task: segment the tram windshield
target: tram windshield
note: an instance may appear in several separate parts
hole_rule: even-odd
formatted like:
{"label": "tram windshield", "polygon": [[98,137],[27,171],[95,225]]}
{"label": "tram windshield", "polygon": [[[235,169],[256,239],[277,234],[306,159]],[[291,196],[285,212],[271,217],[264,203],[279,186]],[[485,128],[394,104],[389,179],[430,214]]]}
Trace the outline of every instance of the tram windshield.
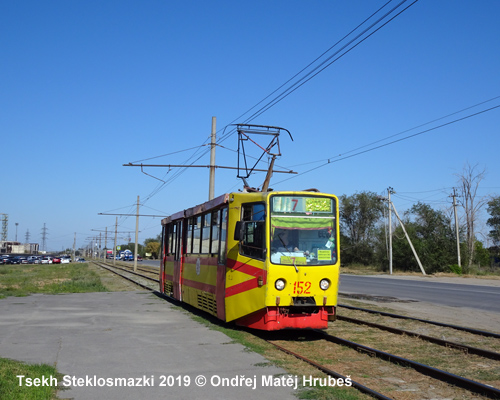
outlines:
{"label": "tram windshield", "polygon": [[335,223],[336,213],[336,204],[333,198],[313,196],[286,196],[276,195],[271,197],[271,213],[270,217],[271,229],[271,242],[270,255],[272,264],[301,265],[307,266],[330,264],[335,264],[337,260],[337,249]]}

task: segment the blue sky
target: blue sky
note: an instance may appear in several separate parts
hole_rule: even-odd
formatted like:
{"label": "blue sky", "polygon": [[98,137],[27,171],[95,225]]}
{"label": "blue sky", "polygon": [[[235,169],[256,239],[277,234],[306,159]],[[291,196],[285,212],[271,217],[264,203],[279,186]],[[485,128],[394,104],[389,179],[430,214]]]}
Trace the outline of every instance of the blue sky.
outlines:
{"label": "blue sky", "polygon": [[[208,169],[193,168],[185,171],[150,168],[144,171],[169,183],[164,183],[123,164],[171,153],[176,153],[142,162],[160,164],[186,164],[203,155],[195,164],[209,164],[207,149],[213,116],[217,117],[218,138],[231,122],[244,122],[252,113],[239,117],[301,70],[387,2],[383,1],[163,1],[7,1],[0,4],[0,128],[2,140],[2,191],[0,212],[9,214],[9,240],[14,240],[18,222],[18,239],[24,241],[28,229],[31,242],[41,242],[42,227],[46,222],[48,251],[72,247],[75,231],[79,248],[102,230],[114,230],[115,217],[98,213],[134,213],[137,196],[141,196],[141,214],[166,215],[208,200]],[[498,152],[500,107],[487,112],[351,158],[341,159],[350,151],[494,98],[486,103],[376,144],[383,144],[500,105],[499,1],[420,0],[347,54],[250,123],[285,127],[292,133],[293,142],[284,134],[280,139],[282,155],[276,163],[300,173],[293,177],[276,173],[270,185],[276,190],[298,190],[314,187],[337,195],[368,191],[382,194],[389,185],[396,190],[395,205],[401,212],[421,199],[436,208],[449,207],[449,196],[466,162],[487,171],[479,193],[482,197],[500,193]],[[236,166],[237,135],[232,134],[217,149],[217,165]],[[234,170],[217,170],[215,195],[243,188]],[[160,233],[160,218],[143,217],[140,222],[140,242]],[[120,242],[135,235],[135,217],[119,217]],[[264,174],[254,174],[248,181],[253,186],[261,186]],[[399,4],[394,0],[384,10]]]}

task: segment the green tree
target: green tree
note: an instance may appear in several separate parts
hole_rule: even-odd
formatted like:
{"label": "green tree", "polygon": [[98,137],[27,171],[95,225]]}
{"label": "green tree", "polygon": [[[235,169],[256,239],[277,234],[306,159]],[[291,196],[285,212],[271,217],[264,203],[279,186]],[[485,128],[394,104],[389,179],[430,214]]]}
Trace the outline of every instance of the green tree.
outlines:
{"label": "green tree", "polygon": [[146,253],[151,253],[153,258],[156,259],[159,257],[160,250],[161,246],[160,242],[152,241],[150,243],[149,241],[145,248]]}
{"label": "green tree", "polygon": [[370,192],[362,192],[349,196],[343,195],[339,197],[340,205],[339,209],[340,217],[341,249],[341,259],[344,264],[359,263],[366,265],[373,263],[374,259],[374,234],[377,224],[381,219],[383,215],[383,204],[376,193]]}
{"label": "green tree", "polygon": [[150,253],[154,259],[159,257],[161,246],[161,234],[160,234],[155,238],[149,238],[144,241],[145,251],[145,253]]}
{"label": "green tree", "polygon": [[491,229],[488,235],[492,240],[494,246],[500,246],[500,195],[490,200],[487,204],[488,205],[487,210],[491,217],[487,220],[487,224]]}
{"label": "green tree", "polygon": [[[448,271],[448,266],[456,263],[456,244],[454,232],[450,218],[443,211],[435,210],[427,204],[419,202],[405,213],[404,222],[405,227],[426,272],[427,273],[433,273],[443,271]],[[414,256],[401,228],[399,227],[394,231],[393,246],[393,265],[395,269],[406,270],[420,270]]]}

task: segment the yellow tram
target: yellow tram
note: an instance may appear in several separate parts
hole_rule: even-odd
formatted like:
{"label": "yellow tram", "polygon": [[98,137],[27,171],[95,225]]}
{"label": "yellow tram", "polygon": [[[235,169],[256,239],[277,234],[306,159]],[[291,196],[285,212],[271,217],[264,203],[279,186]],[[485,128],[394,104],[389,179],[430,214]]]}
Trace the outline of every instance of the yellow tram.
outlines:
{"label": "yellow tram", "polygon": [[339,280],[340,261],[339,257],[338,200],[336,196],[311,190],[292,192],[282,191],[229,193],[202,204],[174,214],[162,220],[162,257],[160,273],[160,292],[205,311],[224,321],[256,329],[267,330],[317,328],[324,329],[335,317]]}

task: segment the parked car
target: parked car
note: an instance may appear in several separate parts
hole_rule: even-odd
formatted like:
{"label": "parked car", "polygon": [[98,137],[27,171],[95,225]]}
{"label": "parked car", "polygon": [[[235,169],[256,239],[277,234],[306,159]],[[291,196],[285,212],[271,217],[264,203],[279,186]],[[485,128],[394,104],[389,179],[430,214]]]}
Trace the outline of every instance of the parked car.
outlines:
{"label": "parked car", "polygon": [[68,257],[63,257],[59,260],[62,260],[59,262],[64,263],[70,263],[71,261],[72,260]]}
{"label": "parked car", "polygon": [[61,262],[61,258],[57,257],[55,257],[52,259],[52,263],[56,264],[60,264]]}
{"label": "parked car", "polygon": [[79,258],[78,257],[77,262],[85,262],[85,259],[83,258]]}
{"label": "parked car", "polygon": [[41,264],[52,264],[53,262],[52,257],[48,256],[43,256],[41,260]]}
{"label": "parked car", "polygon": [[10,264],[10,258],[12,258],[8,255],[2,255],[0,259],[0,264]]}

